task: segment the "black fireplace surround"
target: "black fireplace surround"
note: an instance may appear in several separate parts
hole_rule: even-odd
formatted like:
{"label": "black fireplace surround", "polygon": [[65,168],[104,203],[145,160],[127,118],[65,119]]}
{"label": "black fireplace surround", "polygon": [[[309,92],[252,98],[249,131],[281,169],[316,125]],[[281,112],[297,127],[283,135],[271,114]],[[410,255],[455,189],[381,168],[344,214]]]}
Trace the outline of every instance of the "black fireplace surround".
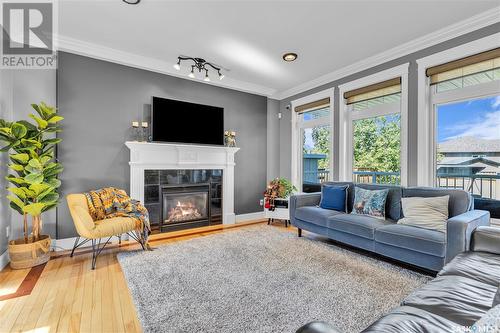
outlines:
{"label": "black fireplace surround", "polygon": [[222,223],[222,170],[202,169],[204,170],[145,170],[144,176],[145,181],[144,192],[145,207],[148,209],[152,226],[163,232],[213,225]]}

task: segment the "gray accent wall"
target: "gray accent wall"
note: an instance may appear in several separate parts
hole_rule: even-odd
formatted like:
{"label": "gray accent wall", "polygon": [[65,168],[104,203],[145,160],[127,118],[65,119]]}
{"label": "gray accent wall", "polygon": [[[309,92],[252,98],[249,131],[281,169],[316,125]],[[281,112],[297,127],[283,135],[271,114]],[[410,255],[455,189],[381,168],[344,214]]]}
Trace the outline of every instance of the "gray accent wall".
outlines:
{"label": "gray accent wall", "polygon": [[433,46],[371,68],[354,74],[293,96],[280,101],[280,109],[283,114],[283,117],[280,122],[280,139],[279,172],[280,176],[290,178],[291,174],[291,112],[285,108],[293,100],[330,88],[335,87],[334,116],[333,143],[334,147],[333,158],[334,171],[333,176],[336,181],[339,177],[338,170],[341,162],[337,153],[339,150],[339,142],[338,138],[339,128],[338,119],[339,99],[338,86],[347,82],[358,79],[395,66],[406,63],[410,63],[408,89],[409,91],[408,102],[408,175],[409,185],[417,185],[417,110],[417,89],[418,81],[416,60],[429,55],[451,48],[491,35],[500,31],[500,22]]}
{"label": "gray accent wall", "polygon": [[[65,118],[63,122],[63,132],[59,135],[63,140],[58,149],[58,157],[65,169],[60,178],[62,182],[61,194],[63,198],[70,193],[78,193],[107,186],[113,186],[129,190],[129,151],[123,143],[131,138],[131,122],[141,120],[151,101],[152,96],[156,96],[224,107],[225,128],[235,130],[237,134],[237,145],[242,149],[236,154],[235,183],[235,214],[242,214],[260,211],[259,201],[265,188],[266,181],[267,149],[267,98],[256,95],[218,87],[81,56],[60,52],[58,62],[57,90],[59,113]],[[75,230],[65,201],[62,201],[57,211],[58,231],[58,238],[65,238],[75,236]],[[186,122],[196,122],[186,113]]]}
{"label": "gray accent wall", "polygon": [[279,110],[280,104],[278,100],[268,99],[267,104],[267,182],[279,176],[279,156],[280,152],[279,148],[280,140],[280,121],[278,117]]}

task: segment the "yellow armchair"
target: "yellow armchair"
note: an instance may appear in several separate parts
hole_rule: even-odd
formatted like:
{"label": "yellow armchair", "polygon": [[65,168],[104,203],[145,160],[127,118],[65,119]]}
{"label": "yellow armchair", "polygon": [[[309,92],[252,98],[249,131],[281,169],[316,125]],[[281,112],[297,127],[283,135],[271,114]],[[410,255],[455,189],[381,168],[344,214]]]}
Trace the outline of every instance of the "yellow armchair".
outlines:
{"label": "yellow armchair", "polygon": [[[97,221],[93,221],[89,211],[87,200],[84,194],[69,194],[66,198],[71,216],[78,234],[76,239],[70,256],[72,257],[76,249],[91,240],[93,253],[92,264],[92,269],[95,269],[97,257],[113,236],[117,236],[121,241],[121,235],[126,233],[135,240],[145,249],[145,247],[134,219],[127,217],[116,217]],[[108,238],[105,243],[101,245],[101,238]],[[85,239],[80,243],[80,237]]]}

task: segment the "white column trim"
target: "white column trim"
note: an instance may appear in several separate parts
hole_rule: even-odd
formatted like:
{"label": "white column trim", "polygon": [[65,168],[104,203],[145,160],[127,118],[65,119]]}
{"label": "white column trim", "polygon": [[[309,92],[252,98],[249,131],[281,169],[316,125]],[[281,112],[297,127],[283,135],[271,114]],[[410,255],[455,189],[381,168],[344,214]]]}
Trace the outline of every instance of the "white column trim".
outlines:
{"label": "white column trim", "polygon": [[343,97],[345,92],[374,84],[394,78],[401,77],[401,95],[400,106],[401,128],[401,142],[400,169],[401,185],[406,186],[408,183],[407,169],[408,133],[408,75],[409,63],[406,63],[346,83],[339,86],[339,99],[339,156],[340,160],[339,169],[339,180],[344,181],[352,181],[353,158],[352,153],[353,142],[352,141],[352,117],[348,112],[348,108]]}
{"label": "white column trim", "polygon": [[420,186],[433,186],[435,177],[434,172],[435,159],[434,154],[435,144],[434,140],[435,136],[435,126],[434,113],[430,100],[430,95],[429,80],[425,73],[427,68],[469,56],[495,48],[500,47],[500,32],[441,52],[439,52],[417,60],[418,72],[418,138],[417,142],[418,146],[417,184]]}

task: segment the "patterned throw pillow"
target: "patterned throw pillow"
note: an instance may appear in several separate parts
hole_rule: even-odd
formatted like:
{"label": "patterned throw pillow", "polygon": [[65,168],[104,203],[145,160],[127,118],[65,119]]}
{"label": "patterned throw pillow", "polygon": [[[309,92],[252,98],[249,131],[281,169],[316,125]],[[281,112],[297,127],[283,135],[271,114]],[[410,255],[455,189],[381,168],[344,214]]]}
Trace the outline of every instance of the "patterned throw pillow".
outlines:
{"label": "patterned throw pillow", "polygon": [[350,214],[367,215],[382,219],[385,219],[385,205],[389,189],[375,190],[368,190],[355,186],[355,195],[352,213]]}

